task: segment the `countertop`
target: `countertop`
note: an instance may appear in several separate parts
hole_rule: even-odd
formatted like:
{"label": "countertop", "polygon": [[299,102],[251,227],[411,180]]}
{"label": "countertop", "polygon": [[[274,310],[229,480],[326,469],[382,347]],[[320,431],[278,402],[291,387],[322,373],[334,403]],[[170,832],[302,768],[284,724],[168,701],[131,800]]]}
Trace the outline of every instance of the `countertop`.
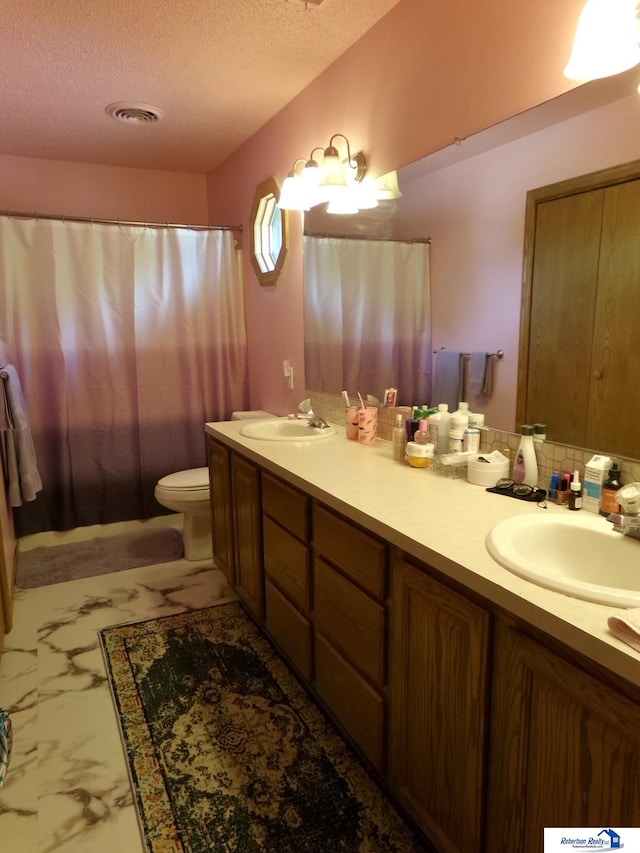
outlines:
{"label": "countertop", "polygon": [[[205,432],[298,488],[478,594],[503,611],[521,619],[631,683],[640,686],[640,653],[610,634],[607,623],[609,616],[623,612],[618,608],[580,600],[524,580],[497,564],[485,549],[485,537],[494,524],[507,517],[529,513],[567,513],[567,508],[549,504],[546,510],[537,505],[486,492],[484,488],[460,479],[453,480],[426,469],[414,468],[392,459],[392,443],[380,439],[370,447],[346,439],[344,428],[336,427],[337,435],[319,441],[303,443],[258,440],[240,435],[241,421],[205,423]],[[637,554],[640,572],[640,541]]]}

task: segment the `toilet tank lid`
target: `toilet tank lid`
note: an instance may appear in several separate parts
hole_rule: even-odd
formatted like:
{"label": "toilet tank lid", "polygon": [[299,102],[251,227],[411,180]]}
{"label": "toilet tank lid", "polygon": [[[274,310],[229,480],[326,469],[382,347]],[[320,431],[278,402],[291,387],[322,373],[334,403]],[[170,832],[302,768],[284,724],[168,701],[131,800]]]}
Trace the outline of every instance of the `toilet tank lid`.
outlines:
{"label": "toilet tank lid", "polygon": [[246,411],[233,411],[231,418],[233,420],[242,420],[263,419],[275,417],[273,414],[263,410],[248,410]]}
{"label": "toilet tank lid", "polygon": [[188,469],[172,473],[162,478],[158,481],[158,485],[169,488],[186,490],[207,488],[209,485],[209,475],[207,466],[198,468]]}

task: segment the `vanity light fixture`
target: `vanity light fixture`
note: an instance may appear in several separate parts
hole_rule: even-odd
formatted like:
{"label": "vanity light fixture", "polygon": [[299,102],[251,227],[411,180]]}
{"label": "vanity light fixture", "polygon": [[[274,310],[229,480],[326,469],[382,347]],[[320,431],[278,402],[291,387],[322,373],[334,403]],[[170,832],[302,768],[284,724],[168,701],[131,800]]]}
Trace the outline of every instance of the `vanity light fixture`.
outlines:
{"label": "vanity light fixture", "polygon": [[573,80],[586,81],[615,75],[631,68],[640,63],[640,46],[638,38],[637,0],[587,0],[581,13],[574,41],[571,57],[564,71],[566,77]]}
{"label": "vanity light fixture", "polygon": [[292,169],[283,182],[278,203],[279,208],[285,210],[308,211],[311,207],[309,194],[300,173],[296,170],[298,164],[306,162],[304,158],[298,158],[294,163]]}
{"label": "vanity light fixture", "polygon": [[[289,210],[308,210],[317,204],[328,203],[327,213],[356,213],[361,209],[374,208],[378,203],[375,188],[371,182],[364,183],[366,172],[366,159],[361,151],[352,156],[348,139],[342,134],[333,134],[326,148],[317,147],[313,149],[308,160],[299,157],[294,163],[293,168],[284,182],[280,196],[279,208]],[[333,142],[339,138],[345,141],[348,155],[343,159]],[[317,161],[314,156],[316,151],[323,151],[323,156]],[[303,169],[298,168],[301,163],[305,164]]]}

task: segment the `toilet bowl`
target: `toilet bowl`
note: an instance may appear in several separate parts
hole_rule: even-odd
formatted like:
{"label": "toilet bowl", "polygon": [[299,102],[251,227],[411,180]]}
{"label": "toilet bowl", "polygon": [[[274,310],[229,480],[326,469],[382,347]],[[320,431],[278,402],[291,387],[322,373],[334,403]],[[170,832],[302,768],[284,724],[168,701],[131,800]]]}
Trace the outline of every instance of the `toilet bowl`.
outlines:
{"label": "toilet bowl", "polygon": [[162,505],[184,515],[183,532],[184,558],[192,561],[210,558],[212,553],[209,495],[209,476],[207,467],[201,467],[181,471],[167,475],[158,481],[154,493],[156,500]]}
{"label": "toilet bowl", "polygon": [[[207,466],[175,472],[161,478],[156,485],[154,493],[156,499],[162,506],[184,515],[183,532],[184,558],[190,561],[204,560],[212,558],[209,474]],[[273,417],[271,413],[260,410],[236,412],[232,413],[232,420],[246,420]]]}

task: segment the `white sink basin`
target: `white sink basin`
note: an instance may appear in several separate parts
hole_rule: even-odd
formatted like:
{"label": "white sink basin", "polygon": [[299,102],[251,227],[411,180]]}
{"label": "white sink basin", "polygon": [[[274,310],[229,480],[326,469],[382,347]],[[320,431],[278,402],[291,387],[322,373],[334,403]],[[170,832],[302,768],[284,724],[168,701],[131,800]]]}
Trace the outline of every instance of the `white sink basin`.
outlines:
{"label": "white sink basin", "polygon": [[316,441],[329,438],[337,433],[335,427],[329,426],[323,429],[310,427],[306,421],[294,420],[285,417],[250,421],[241,427],[240,434],[246,437],[255,439],[273,441],[303,442]]}
{"label": "white sink basin", "polygon": [[524,515],[500,521],[489,533],[486,539],[486,548],[494,560],[507,569],[534,583],[575,597],[618,607],[640,607],[640,541],[615,532],[605,518],[585,511],[574,514],[567,510],[567,515]]}

